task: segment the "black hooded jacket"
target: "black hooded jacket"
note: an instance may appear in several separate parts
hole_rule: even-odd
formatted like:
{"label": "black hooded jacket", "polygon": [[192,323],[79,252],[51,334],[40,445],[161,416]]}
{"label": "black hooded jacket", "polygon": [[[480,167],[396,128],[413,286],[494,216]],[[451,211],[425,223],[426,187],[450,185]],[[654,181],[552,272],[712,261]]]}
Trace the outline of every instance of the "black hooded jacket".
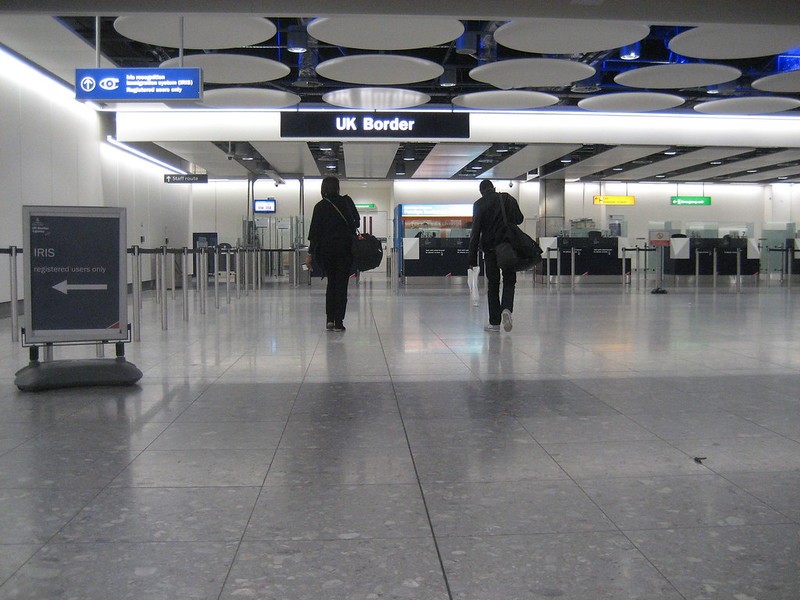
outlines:
{"label": "black hooded jacket", "polygon": [[516,199],[509,194],[504,192],[499,193],[493,190],[485,194],[473,204],[473,222],[470,239],[469,250],[469,264],[473,266],[478,264],[478,251],[479,247],[485,252],[493,250],[497,244],[504,240],[505,232],[505,225],[501,208],[501,198],[504,205],[508,223],[521,224],[524,219]]}
{"label": "black hooded jacket", "polygon": [[352,240],[360,223],[360,217],[356,207],[351,197],[347,195],[341,196],[337,195],[330,198],[324,198],[317,203],[314,208],[308,234],[310,255],[316,256],[319,249],[336,243],[340,244]]}

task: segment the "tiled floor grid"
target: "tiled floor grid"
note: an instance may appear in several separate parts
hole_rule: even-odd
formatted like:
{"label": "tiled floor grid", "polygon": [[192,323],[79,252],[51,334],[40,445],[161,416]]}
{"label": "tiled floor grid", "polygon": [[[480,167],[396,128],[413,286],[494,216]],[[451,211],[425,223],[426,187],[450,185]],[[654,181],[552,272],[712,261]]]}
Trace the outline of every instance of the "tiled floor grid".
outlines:
{"label": "tiled floor grid", "polygon": [[[520,281],[512,332],[485,333],[486,303],[472,307],[465,286],[449,283],[388,288],[384,278],[368,275],[351,287],[345,334],[324,331],[324,285],[295,287],[275,282],[199,314],[196,292],[191,293],[190,321],[181,320],[181,293],[169,301],[169,330],[161,330],[161,307],[145,293],[141,342],[126,345],[126,356],[145,373],[138,386],[19,392],[13,374],[28,361],[28,350],[11,341],[9,319],[0,322],[0,600],[236,600],[240,599],[591,600],[798,600],[800,589],[800,292],[776,286],[757,289],[675,289],[661,296],[611,285],[549,288]],[[55,349],[55,358],[95,357],[94,346]]]}

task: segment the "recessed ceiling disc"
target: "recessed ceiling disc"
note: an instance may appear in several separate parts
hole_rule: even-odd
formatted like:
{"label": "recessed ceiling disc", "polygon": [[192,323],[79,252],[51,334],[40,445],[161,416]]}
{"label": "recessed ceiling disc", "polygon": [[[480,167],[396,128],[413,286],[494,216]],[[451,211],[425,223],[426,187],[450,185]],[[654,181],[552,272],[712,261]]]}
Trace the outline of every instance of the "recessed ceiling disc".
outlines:
{"label": "recessed ceiling disc", "polygon": [[426,81],[439,77],[444,71],[443,67],[436,63],[419,58],[404,56],[375,54],[373,55],[358,55],[339,57],[320,63],[316,69],[317,74],[326,78],[344,82],[369,85],[398,85]]}
{"label": "recessed ceiling disc", "polygon": [[679,106],[685,102],[684,98],[675,95],[650,92],[621,92],[598,95],[582,99],[577,103],[579,107],[586,110],[608,112],[646,112],[670,109]]}
{"label": "recessed ceiling disc", "polygon": [[791,110],[800,107],[800,100],[782,97],[737,97],[705,102],[694,107],[695,111],[705,114],[746,115],[766,114]]}
{"label": "recessed ceiling disc", "polygon": [[756,80],[752,83],[752,87],[762,91],[784,93],[800,93],[800,69],[797,70],[781,73],[764,77]]}
{"label": "recessed ceiling disc", "polygon": [[494,38],[500,45],[520,51],[544,54],[565,54],[584,53],[618,48],[641,40],[649,35],[650,29],[648,25],[639,23],[573,19],[519,19],[504,24],[495,31]]}
{"label": "recessed ceiling disc", "polygon": [[[249,83],[263,81],[270,81],[284,77],[292,71],[289,67],[279,62],[269,59],[252,56],[235,54],[196,54],[184,56],[184,67],[193,67],[202,69],[204,83],[232,84],[237,83]],[[175,58],[162,62],[161,67],[179,67],[179,59]]]}
{"label": "recessed ceiling disc", "polygon": [[589,77],[595,74],[595,69],[589,65],[569,60],[541,58],[503,60],[482,65],[471,70],[469,74],[472,79],[489,84],[501,89],[509,89],[529,87],[561,87]]}
{"label": "recessed ceiling disc", "polygon": [[376,15],[377,16],[358,16],[319,18],[312,21],[307,27],[308,34],[320,41],[342,47],[378,50],[397,50],[428,47],[448,43],[459,37],[464,32],[464,26],[458,19],[439,17],[412,17]]}
{"label": "recessed ceiling disc", "polygon": [[[184,48],[191,49],[212,49],[229,48],[257,44],[273,37],[278,29],[271,21],[259,16],[207,14],[190,14],[183,16]],[[114,22],[114,28],[122,35],[130,39],[153,45],[179,48],[181,39],[180,15],[172,14],[154,14],[150,13],[118,17]]]}
{"label": "recessed ceiling disc", "polygon": [[280,108],[297,105],[301,100],[300,96],[287,92],[277,90],[254,88],[220,88],[203,92],[202,105],[217,108],[229,108],[233,109],[246,108]]}
{"label": "recessed ceiling disc", "polygon": [[430,96],[416,91],[394,88],[364,87],[337,90],[324,94],[322,98],[326,103],[341,107],[379,110],[399,109],[422,105],[430,101]]}
{"label": "recessed ceiling disc", "polygon": [[453,98],[452,103],[457,106],[476,109],[516,110],[540,108],[558,103],[559,98],[553,95],[534,91],[514,90],[492,90],[465,94]]}
{"label": "recessed ceiling disc", "polygon": [[712,25],[702,25],[679,34],[670,40],[669,47],[675,53],[689,57],[709,59],[735,59],[768,56],[781,53],[787,50],[800,46],[800,27],[794,26],[710,24]]}
{"label": "recessed ceiling disc", "polygon": [[619,74],[613,79],[616,83],[630,87],[660,89],[672,89],[701,87],[723,83],[737,79],[742,74],[739,70],[733,67],[723,65],[692,63],[661,65],[633,69]]}

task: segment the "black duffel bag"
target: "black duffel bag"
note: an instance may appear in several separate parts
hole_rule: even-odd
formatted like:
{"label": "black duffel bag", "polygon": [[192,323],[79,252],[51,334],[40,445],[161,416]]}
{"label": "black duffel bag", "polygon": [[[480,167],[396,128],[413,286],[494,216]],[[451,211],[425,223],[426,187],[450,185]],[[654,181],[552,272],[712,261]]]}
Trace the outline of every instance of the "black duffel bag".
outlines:
{"label": "black duffel bag", "polygon": [[543,251],[537,242],[527,234],[517,225],[508,221],[505,209],[503,195],[501,194],[500,201],[503,218],[506,229],[504,240],[495,246],[495,253],[498,267],[505,270],[522,271],[531,269],[542,260]]}
{"label": "black duffel bag", "polygon": [[383,250],[381,241],[370,233],[358,233],[354,238],[352,244],[353,265],[356,270],[361,272],[370,270],[376,268],[381,264],[383,256]]}

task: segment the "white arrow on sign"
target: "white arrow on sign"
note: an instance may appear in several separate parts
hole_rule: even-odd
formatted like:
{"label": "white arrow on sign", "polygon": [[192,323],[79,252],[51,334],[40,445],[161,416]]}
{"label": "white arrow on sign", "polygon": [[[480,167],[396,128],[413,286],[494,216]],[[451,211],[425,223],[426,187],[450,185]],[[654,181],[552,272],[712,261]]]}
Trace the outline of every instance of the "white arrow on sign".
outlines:
{"label": "white arrow on sign", "polygon": [[99,290],[107,290],[108,288],[107,284],[68,284],[67,279],[51,287],[66,295],[70,291]]}

